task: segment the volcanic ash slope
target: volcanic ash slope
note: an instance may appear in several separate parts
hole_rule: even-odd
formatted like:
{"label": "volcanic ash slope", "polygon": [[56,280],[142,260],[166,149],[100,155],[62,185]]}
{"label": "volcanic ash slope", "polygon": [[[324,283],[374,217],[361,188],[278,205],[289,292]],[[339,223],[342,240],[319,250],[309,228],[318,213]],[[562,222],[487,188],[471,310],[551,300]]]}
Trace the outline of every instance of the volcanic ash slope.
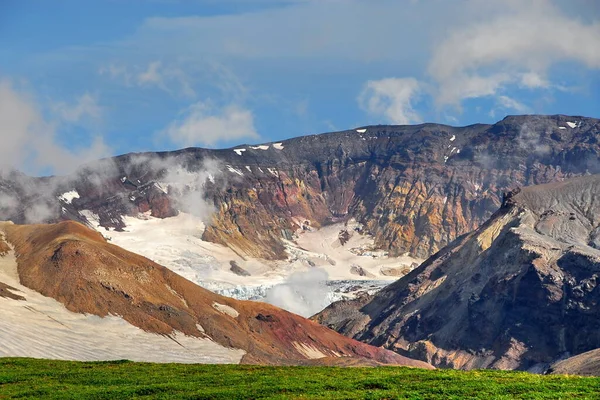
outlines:
{"label": "volcanic ash slope", "polygon": [[600,175],[576,178],[563,182],[530,187],[507,195],[500,210],[478,229],[459,238],[430,258],[418,268],[377,294],[350,301],[334,303],[313,319],[348,336],[376,345],[381,345],[405,355],[430,362],[437,366],[466,369],[483,368],[545,370],[554,360],[600,348],[600,290],[598,286],[600,271]]}

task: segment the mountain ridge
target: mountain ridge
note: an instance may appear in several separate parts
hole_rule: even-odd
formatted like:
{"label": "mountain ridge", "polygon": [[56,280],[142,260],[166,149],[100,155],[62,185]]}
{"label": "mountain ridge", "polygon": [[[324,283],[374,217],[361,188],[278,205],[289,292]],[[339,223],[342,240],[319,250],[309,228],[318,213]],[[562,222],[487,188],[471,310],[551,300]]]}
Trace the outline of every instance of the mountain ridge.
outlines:
{"label": "mountain ridge", "polygon": [[318,321],[349,336],[366,342],[383,346],[442,367],[469,369],[478,368],[523,369],[542,372],[558,359],[600,348],[596,311],[600,293],[596,283],[600,268],[600,251],[598,246],[600,198],[600,174],[570,179],[566,181],[518,189],[506,196],[502,207],[485,223],[476,230],[457,239],[410,273],[373,296],[333,304],[313,318]]}

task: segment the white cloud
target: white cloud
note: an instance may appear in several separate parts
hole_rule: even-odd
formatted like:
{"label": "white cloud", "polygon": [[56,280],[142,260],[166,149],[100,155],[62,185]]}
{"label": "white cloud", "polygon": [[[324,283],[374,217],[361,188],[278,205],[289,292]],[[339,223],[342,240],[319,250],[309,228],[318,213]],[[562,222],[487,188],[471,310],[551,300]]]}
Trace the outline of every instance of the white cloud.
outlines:
{"label": "white cloud", "polygon": [[133,78],[132,73],[128,69],[128,68],[123,65],[113,64],[108,64],[110,65],[102,66],[98,71],[100,75],[108,75],[111,79],[116,80],[121,79],[126,86],[131,86]]}
{"label": "white cloud", "polygon": [[[284,6],[264,8],[256,11],[205,16],[159,17],[148,18],[133,36],[124,41],[124,46],[136,46],[137,51],[149,51],[160,48],[163,56],[167,57],[183,55],[202,59],[228,57],[251,59],[273,59],[297,61],[307,57],[322,60],[351,60],[363,63],[375,60],[415,60],[416,55],[423,53],[427,35],[415,35],[416,21],[429,9],[428,5],[415,2],[380,0],[340,0],[323,1],[298,1]],[[437,29],[437,21],[443,22],[448,13],[456,8],[454,4],[438,0],[436,8],[440,13],[430,25],[430,29]],[[398,43],[404,39],[414,45],[404,46]],[[392,51],[400,46],[403,51]],[[320,69],[327,66],[322,62]]]}
{"label": "white cloud", "polygon": [[179,146],[213,146],[218,143],[238,140],[248,138],[258,140],[259,136],[254,127],[254,117],[251,111],[234,104],[229,105],[218,111],[210,102],[198,102],[190,107],[184,114],[184,118],[173,122],[164,130],[163,135],[167,136],[171,142]]}
{"label": "white cloud", "polygon": [[196,94],[192,86],[190,77],[179,67],[175,65],[165,65],[160,61],[152,61],[141,67],[137,65],[130,67],[123,65],[115,64],[111,64],[101,67],[98,71],[100,75],[106,75],[114,80],[122,82],[125,86],[130,87],[136,86],[141,87],[156,87],[172,95],[181,95],[194,98]]}
{"label": "white cloud", "polygon": [[[101,137],[92,138],[92,143],[88,146],[81,146],[77,148],[68,148],[58,143],[54,126],[43,118],[33,98],[25,93],[16,90],[8,80],[0,80],[0,130],[1,134],[0,159],[0,167],[7,168],[18,168],[29,174],[48,173],[67,173],[80,164],[110,155],[110,150],[104,143]],[[74,119],[80,118],[84,111],[66,111],[58,107],[64,113],[58,112],[59,116]],[[85,106],[81,106],[81,110],[89,110]],[[87,104],[85,99],[82,104]]]}
{"label": "white cloud", "polygon": [[520,113],[527,113],[532,112],[530,108],[524,104],[510,97],[503,95],[497,97],[499,105],[506,109],[514,110]]}
{"label": "white cloud", "polygon": [[163,86],[163,79],[159,71],[160,66],[161,68],[161,62],[157,61],[150,62],[146,70],[138,74],[137,79],[140,85],[153,84],[159,86]]}
{"label": "white cloud", "polygon": [[368,81],[358,99],[360,107],[372,115],[378,117],[384,117],[387,121],[397,124],[408,124],[421,122],[421,118],[418,113],[414,110],[413,105],[415,99],[422,90],[419,82],[414,78],[387,78],[385,79]]}
{"label": "white cloud", "polygon": [[517,84],[530,88],[546,88],[550,84],[542,78],[553,64],[566,61],[574,61],[595,69],[600,68],[600,47],[597,42],[600,35],[600,22],[586,23],[563,14],[548,1],[508,1],[505,12],[499,11],[490,19],[459,27],[450,32],[434,49],[428,72],[438,85],[437,102],[441,105],[459,105],[462,99],[493,95],[508,85]]}
{"label": "white cloud", "polygon": [[547,81],[544,77],[539,74],[535,72],[526,72],[521,75],[520,80],[520,85],[527,88],[547,88],[551,86],[550,82]]}
{"label": "white cloud", "polygon": [[64,102],[59,102],[52,106],[54,111],[62,120],[72,123],[78,122],[86,116],[95,119],[100,118],[102,111],[101,107],[97,103],[96,99],[88,93],[85,93],[77,99],[74,104],[68,104]]}
{"label": "white cloud", "polygon": [[528,114],[532,113],[531,108],[523,103],[518,101],[515,99],[505,95],[500,95],[496,97],[496,104],[494,108],[490,111],[489,115],[494,118],[495,118],[498,111],[506,111],[510,112],[513,111],[519,114]]}

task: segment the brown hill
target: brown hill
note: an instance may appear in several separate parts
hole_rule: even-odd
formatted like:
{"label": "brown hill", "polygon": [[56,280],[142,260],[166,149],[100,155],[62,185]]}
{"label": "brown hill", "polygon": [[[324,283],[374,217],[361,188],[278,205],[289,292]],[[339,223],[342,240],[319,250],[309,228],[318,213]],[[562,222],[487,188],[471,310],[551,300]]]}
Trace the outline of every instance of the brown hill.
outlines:
{"label": "brown hill", "polygon": [[[370,346],[342,336],[311,321],[264,303],[238,301],[217,295],[194,284],[152,261],[106,242],[101,235],[76,222],[69,221],[51,225],[2,225],[7,241],[14,246],[21,284],[46,296],[56,299],[70,311],[101,316],[118,315],[133,325],[149,332],[171,336],[176,330],[192,337],[209,338],[222,345],[247,351],[242,363],[297,364],[316,358],[327,357],[313,362],[328,364],[338,363],[337,357],[349,357],[369,363],[397,364],[431,368],[427,364],[400,356],[387,350]],[[0,286],[0,293],[6,291]]]}
{"label": "brown hill", "polygon": [[600,347],[600,286],[600,175],[577,178],[563,182],[530,187],[512,193],[506,197],[502,208],[480,228],[458,239],[427,260],[418,268],[374,296],[352,301],[335,303],[313,318],[318,321],[351,337],[429,362],[437,366],[468,369],[474,368],[527,369],[542,372],[554,361],[570,354],[578,354]]}

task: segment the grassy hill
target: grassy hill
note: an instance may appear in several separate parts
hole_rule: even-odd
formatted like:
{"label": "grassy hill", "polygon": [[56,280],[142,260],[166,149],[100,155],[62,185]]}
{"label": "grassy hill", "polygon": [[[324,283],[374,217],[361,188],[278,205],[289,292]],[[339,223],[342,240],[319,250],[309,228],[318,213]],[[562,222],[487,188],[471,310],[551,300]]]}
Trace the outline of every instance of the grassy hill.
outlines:
{"label": "grassy hill", "polygon": [[543,376],[519,372],[481,371],[466,372],[449,370],[430,371],[400,367],[358,368],[314,367],[278,367],[218,365],[151,364],[122,361],[89,363],[7,358],[0,360],[0,398],[112,399],[129,398],[210,399],[311,399],[315,398],[344,399],[457,399],[471,398],[492,399],[575,399],[598,398],[600,391],[600,378],[588,378],[573,376]]}

